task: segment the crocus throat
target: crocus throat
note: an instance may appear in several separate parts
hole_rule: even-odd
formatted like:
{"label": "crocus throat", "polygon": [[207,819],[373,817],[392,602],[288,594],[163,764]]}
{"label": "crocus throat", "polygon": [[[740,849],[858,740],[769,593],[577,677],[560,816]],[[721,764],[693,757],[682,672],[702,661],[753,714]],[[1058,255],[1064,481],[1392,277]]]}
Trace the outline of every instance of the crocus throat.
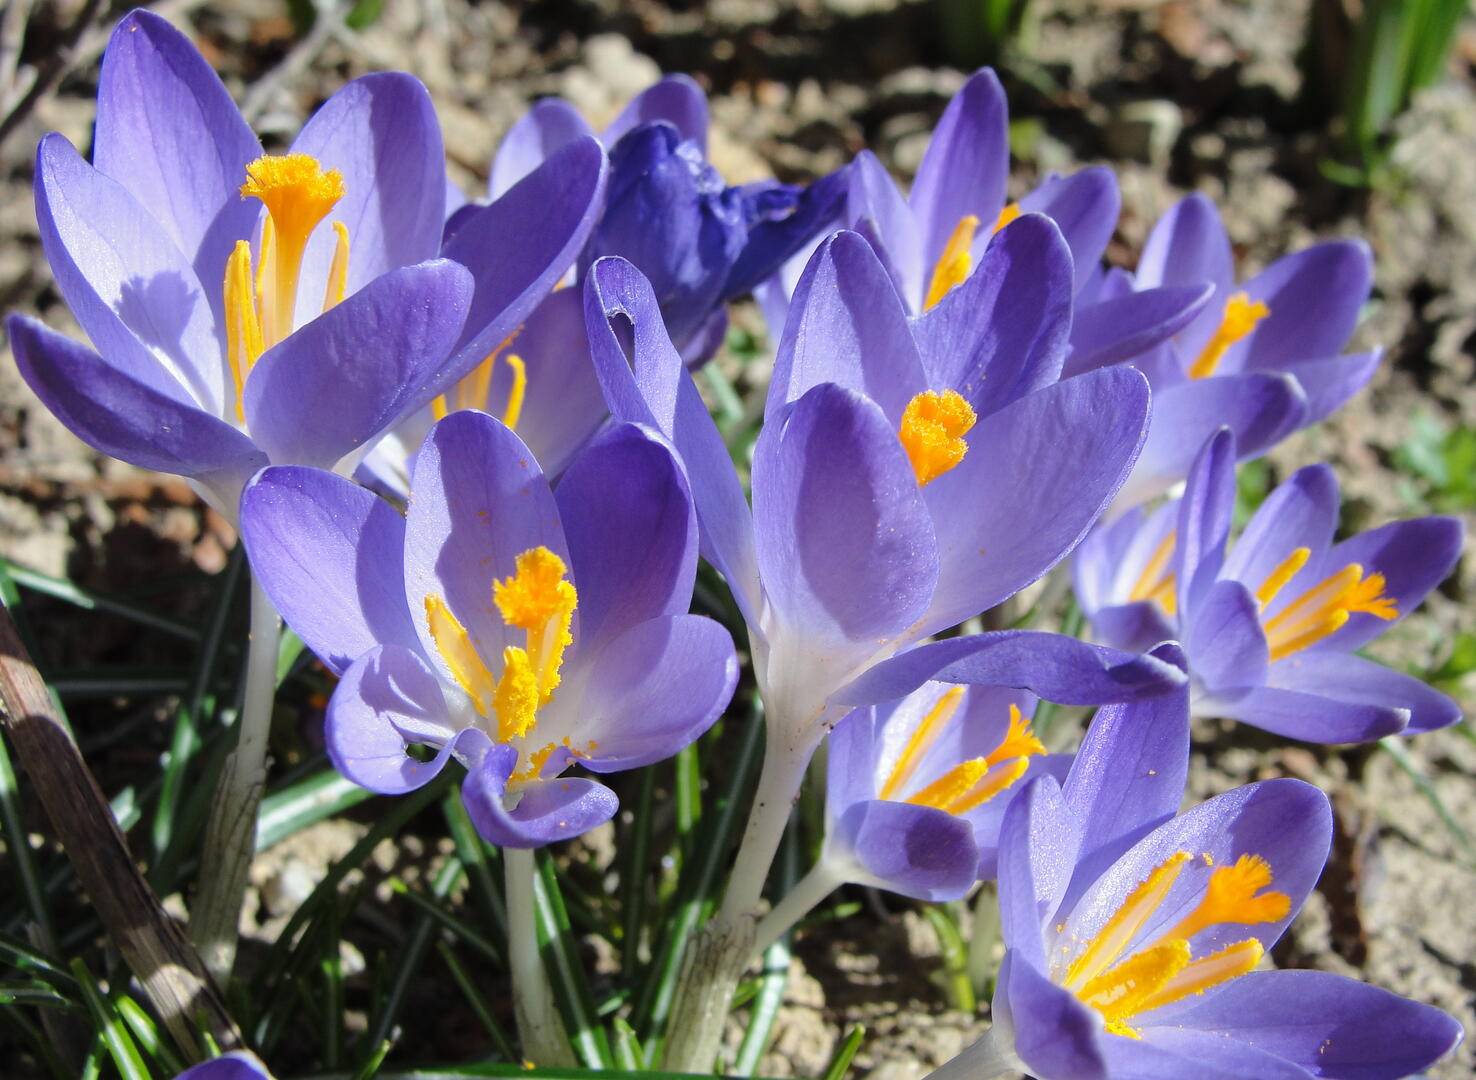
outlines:
{"label": "crocus throat", "polygon": [[[1282,892],[1267,891],[1273,879],[1270,865],[1258,855],[1243,854],[1232,864],[1215,869],[1207,879],[1199,904],[1169,929],[1144,942],[1136,941],[1141,931],[1169,895],[1181,872],[1194,856],[1181,850],[1164,861],[1131,891],[1104,926],[1065,967],[1064,975],[1054,971],[1053,978],[1102,1015],[1109,1033],[1140,1039],[1141,1033],[1127,1023],[1137,1015],[1199,993],[1255,968],[1264,950],[1258,939],[1246,939],[1196,959],[1190,941],[1202,931],[1221,925],[1251,925],[1280,921],[1290,912],[1290,898]],[[1073,950],[1074,941],[1062,940],[1060,964]],[[1205,864],[1213,864],[1210,855],[1204,854]]]}
{"label": "crocus throat", "polygon": [[[435,420],[443,419],[449,412],[471,409],[490,411],[490,393],[497,360],[512,343],[519,331],[515,330],[494,349],[473,371],[458,382],[449,393],[440,395],[432,401],[431,408]],[[503,423],[510,429],[515,429],[520,418],[526,394],[527,379],[526,364],[520,356],[509,354],[503,358],[512,373],[512,381],[501,417]]]}
{"label": "crocus throat", "polygon": [[989,755],[968,760],[953,766],[936,779],[905,799],[899,798],[934,742],[956,714],[965,691],[965,687],[954,687],[943,694],[913,732],[879,792],[880,799],[930,807],[956,815],[967,813],[1013,785],[1028,769],[1029,757],[1046,752],[1044,746],[1035,738],[1017,706],[1010,705],[1010,722],[1004,739]]}
{"label": "crocus throat", "polygon": [[[500,676],[492,674],[472,637],[439,595],[427,595],[425,605],[429,634],[447,667],[480,716],[496,724],[495,736],[498,742],[519,743],[536,727],[538,710],[550,701],[561,679],[560,672],[565,649],[572,643],[571,623],[578,599],[574,585],[566,579],[566,568],[561,558],[542,545],[517,555],[514,575],[493,583],[493,601],[507,628],[525,631],[525,645],[504,647]],[[575,750],[566,740],[526,752],[527,769],[514,774],[514,780],[536,779],[548,759],[561,746],[578,757],[594,747]]]}
{"label": "crocus throat", "polygon": [[[1271,618],[1262,620],[1271,662],[1275,662],[1305,649],[1328,637],[1345,625],[1353,613],[1367,613],[1386,621],[1398,618],[1399,612],[1394,599],[1384,594],[1386,581],[1382,573],[1365,574],[1361,564],[1349,564],[1300,595]],[[1263,612],[1283,588],[1308,561],[1310,549],[1303,547],[1295,550],[1272,571],[1258,589],[1255,594]]]}
{"label": "crocus throat", "polygon": [[1251,301],[1246,292],[1238,292],[1228,299],[1221,323],[1188,370],[1190,379],[1206,378],[1213,375],[1227,350],[1252,332],[1260,321],[1270,315],[1270,310],[1263,300]]}
{"label": "crocus throat", "polygon": [[941,393],[929,390],[914,396],[905,408],[898,433],[920,486],[924,486],[955,467],[963,460],[968,448],[963,436],[974,426],[977,418],[974,410],[963,397],[953,390],[945,390]]}
{"label": "crocus throat", "polygon": [[[302,258],[311,234],[344,194],[344,181],[337,169],[325,171],[316,159],[302,152],[280,156],[264,155],[247,165],[247,182],[240,188],[241,198],[258,197],[269,212],[263,223],[256,270],[253,275],[250,242],[240,239],[228,259],[223,286],[227,341],[227,357],[235,385],[237,419],[244,421],[243,396],[245,380],[261,354],[291,334]],[[341,302],[345,294],[349,252],[349,235],[345,225],[335,221],[336,247],[328,275],[322,311]]]}

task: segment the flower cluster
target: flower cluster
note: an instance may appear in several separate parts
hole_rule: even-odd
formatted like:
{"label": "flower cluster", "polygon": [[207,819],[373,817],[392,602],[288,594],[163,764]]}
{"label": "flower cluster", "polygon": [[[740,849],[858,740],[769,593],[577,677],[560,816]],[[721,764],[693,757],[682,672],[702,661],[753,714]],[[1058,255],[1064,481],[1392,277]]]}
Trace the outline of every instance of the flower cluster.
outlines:
{"label": "flower cluster", "polygon": [[[1299,781],[1274,780],[1228,792],[1181,815],[1192,711],[1315,742],[1355,742],[1453,724],[1456,705],[1419,682],[1355,654],[1445,578],[1460,552],[1460,523],[1440,517],[1395,523],[1337,543],[1338,487],[1326,467],[1304,468],[1271,495],[1232,542],[1236,465],[1337,408],[1369,380],[1379,354],[1342,355],[1372,283],[1368,248],[1334,241],[1291,255],[1237,286],[1229,242],[1209,201],[1191,194],[1156,225],[1134,273],[1102,265],[1120,201],[1107,169],[1054,177],[1009,203],[1006,100],[992,71],[977,72],[947,107],[907,195],[869,152],[814,185],[729,187],[706,158],[707,104],[690,79],[663,79],[598,135],[564,102],[541,101],[502,143],[484,202],[449,194],[441,141],[426,90],[405,74],[366,75],[324,103],[284,154],[266,154],[199,53],[158,17],[135,11],[116,30],[103,64],[92,162],[55,134],[38,148],[35,197],[45,252],[90,348],[19,315],[7,323],[20,372],[61,420],[99,451],[188,478],[239,530],[264,597],[338,680],[326,716],[327,753],[342,775],[379,794],[408,793],[457,762],[466,812],[482,837],[505,850],[512,960],[526,1055],[557,1058],[527,905],[529,849],[580,835],[614,816],[619,800],[600,775],[662,762],[704,734],[725,711],[741,673],[730,630],[691,608],[700,555],[732,590],[767,725],[762,777],[726,894],[679,997],[667,1065],[709,1071],[731,986],[755,954],[840,883],[862,883],[924,900],[956,899],[997,878],[1005,947],[990,1036],[937,1074],[980,1078],[1015,1067],[1047,1080],[1160,1077],[1400,1077],[1439,1058],[1462,1033],[1439,1011],[1324,973],[1255,970],[1317,881],[1332,833],[1327,797]],[[723,340],[726,301],[752,292],[772,324],[777,352],[750,467],[741,470],[691,377]],[[766,873],[814,755],[827,741],[826,836],[811,873],[760,919]],[[1048,576],[1073,587],[1092,639],[1025,628],[981,632],[976,621]],[[1076,753],[1051,753],[1032,721],[1040,701],[1101,707]],[[254,1058],[230,1057],[188,1076],[264,1076]]]}

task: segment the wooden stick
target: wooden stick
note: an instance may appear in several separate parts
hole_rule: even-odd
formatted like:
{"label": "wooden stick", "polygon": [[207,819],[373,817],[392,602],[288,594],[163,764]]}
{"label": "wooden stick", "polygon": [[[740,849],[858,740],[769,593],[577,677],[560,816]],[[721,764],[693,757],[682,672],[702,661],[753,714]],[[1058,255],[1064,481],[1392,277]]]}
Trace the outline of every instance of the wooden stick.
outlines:
{"label": "wooden stick", "polygon": [[19,637],[9,612],[0,609],[0,718],[66,852],[103,925],[181,1050],[197,1060],[204,1055],[196,1033],[196,1016],[202,1017],[221,1049],[240,1047],[243,1038],[201,959],[178,924],[168,916],[139,869],[105,799]]}

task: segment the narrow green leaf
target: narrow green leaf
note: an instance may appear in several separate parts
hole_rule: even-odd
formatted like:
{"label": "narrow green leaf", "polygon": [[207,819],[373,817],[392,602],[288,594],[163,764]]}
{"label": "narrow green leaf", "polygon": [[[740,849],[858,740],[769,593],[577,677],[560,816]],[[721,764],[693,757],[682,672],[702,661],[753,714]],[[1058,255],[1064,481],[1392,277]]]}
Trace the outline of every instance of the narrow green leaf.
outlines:
{"label": "narrow green leaf", "polygon": [[152,1080],[149,1070],[140,1055],[137,1047],[112,1005],[101,992],[90,972],[82,960],[74,959],[69,966],[80,987],[85,1005],[106,1047],[110,1058],[124,1080]]}
{"label": "narrow green leaf", "polygon": [[191,641],[197,640],[200,635],[199,629],[192,625],[160,614],[154,610],[93,592],[64,579],[50,576],[23,566],[0,555],[0,565],[9,579],[22,586],[86,610],[107,612],[118,615],[144,626]]}
{"label": "narrow green leaf", "polygon": [[0,737],[0,829],[5,839],[5,849],[20,885],[31,920],[39,929],[41,940],[49,952],[55,952],[55,929],[48,904],[42,888],[20,802],[17,780],[5,739]]}
{"label": "narrow green leaf", "polygon": [[940,939],[942,958],[944,962],[943,983],[952,1008],[970,1014],[976,1010],[977,1004],[969,974],[967,945],[949,908],[954,905],[924,904],[922,911]]}
{"label": "narrow green leaf", "polygon": [[856,1022],[848,1031],[844,1041],[822,1075],[820,1080],[843,1080],[866,1034],[866,1027]]}
{"label": "narrow green leaf", "polygon": [[446,860],[431,883],[430,897],[426,898],[396,956],[395,965],[388,982],[387,989],[371,1022],[366,1037],[367,1044],[373,1046],[389,1040],[398,1022],[411,980],[418,971],[436,928],[436,921],[430,912],[447,898],[464,875],[462,864],[454,857]]}
{"label": "narrow green leaf", "polygon": [[552,860],[545,848],[537,851],[538,874],[534,878],[534,909],[540,948],[548,978],[571,1044],[582,1063],[590,1068],[605,1069],[612,1067],[613,1061],[605,1032],[595,1018],[592,995],[575,944]]}
{"label": "narrow green leaf", "polygon": [[1410,778],[1435,811],[1464,855],[1468,867],[1476,858],[1476,851],[1465,828],[1450,811],[1429,777],[1414,760],[1397,736],[1387,736],[1379,739],[1379,745]]}
{"label": "narrow green leaf", "polygon": [[443,942],[438,942],[436,948],[469,1005],[493,1041],[501,1055],[509,1061],[517,1061],[517,1055],[507,1033],[488,1009],[481,993],[452,948]]}
{"label": "narrow green leaf", "polygon": [[630,823],[623,829],[620,873],[622,971],[628,979],[633,976],[639,964],[642,940],[644,935],[646,899],[648,892],[648,866],[653,825],[656,770],[653,766],[641,770],[636,804]]}
{"label": "narrow green leaf", "polygon": [[169,1040],[161,1038],[159,1031],[153,1020],[136,1001],[126,995],[119,995],[114,1003],[118,1013],[144,1051],[161,1066],[166,1076],[175,1076],[187,1069],[187,1064],[180,1059],[171,1046]]}
{"label": "narrow green leaf", "polygon": [[372,797],[374,793],[349,780],[334,770],[326,769],[298,782],[283,790],[265,796],[262,801],[258,820],[255,851],[261,852],[311,825],[336,815]]}

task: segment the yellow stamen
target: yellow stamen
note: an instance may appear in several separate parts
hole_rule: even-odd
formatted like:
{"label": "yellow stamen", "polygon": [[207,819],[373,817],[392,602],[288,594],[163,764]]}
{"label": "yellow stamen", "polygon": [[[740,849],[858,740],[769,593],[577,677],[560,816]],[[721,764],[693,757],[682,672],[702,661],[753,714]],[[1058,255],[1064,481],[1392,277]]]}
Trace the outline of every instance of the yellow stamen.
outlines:
{"label": "yellow stamen", "polygon": [[1259,609],[1263,612],[1281,590],[1302,568],[1310,558],[1310,549],[1306,547],[1298,547],[1270,573],[1257,590],[1255,595],[1259,603]]}
{"label": "yellow stamen", "polygon": [[991,766],[1011,758],[1032,756],[1046,753],[1046,747],[1032,733],[1029,721],[1023,718],[1018,706],[1011,704],[1009,724],[1005,738],[997,748],[989,754],[986,759]]}
{"label": "yellow stamen", "polygon": [[932,309],[949,291],[966,279],[972,267],[971,247],[980,221],[975,215],[966,215],[958,222],[934,268],[924,306],[924,310]]}
{"label": "yellow stamen", "polygon": [[342,302],[346,293],[346,283],[349,255],[349,237],[347,228],[342,222],[333,222],[332,226],[336,235],[336,246],[328,277],[323,305],[324,312]]}
{"label": "yellow stamen", "polygon": [[1201,994],[1207,989],[1254,970],[1265,950],[1259,941],[1250,939],[1226,947],[1204,958],[1192,961],[1171,976],[1156,990],[1148,994],[1139,1002],[1138,1011],[1146,1011],[1167,1005],[1193,994]]}
{"label": "yellow stamen", "polygon": [[924,717],[912,734],[882,787],[878,797],[884,800],[893,800],[901,788],[910,780],[919,764],[938,736],[956,713],[966,689],[961,686],[954,686],[944,693]]}
{"label": "yellow stamen", "polygon": [[1157,603],[1167,616],[1176,615],[1176,574],[1167,570],[1176,542],[1176,529],[1171,529],[1155,548],[1128,597],[1130,602],[1147,601]]}
{"label": "yellow stamen", "polygon": [[291,332],[301,260],[311,233],[344,194],[343,175],[336,169],[325,171],[316,159],[302,152],[281,156],[263,155],[247,165],[248,180],[240,189],[241,197],[257,197],[267,208],[276,235],[271,273],[261,294],[263,299],[263,332],[269,347]]}
{"label": "yellow stamen", "polygon": [[939,393],[929,390],[914,396],[905,408],[899,431],[899,437],[907,453],[920,486],[925,485],[958,465],[969,449],[963,437],[974,425],[977,418],[973,409],[961,395],[950,389]]}
{"label": "yellow stamen", "polygon": [[974,787],[940,808],[951,814],[960,815],[971,811],[1009,788],[1024,775],[1029,766],[1028,756],[998,763],[985,759],[989,770]]}
{"label": "yellow stamen", "polygon": [[502,677],[497,684],[493,699],[498,723],[498,740],[505,742],[526,735],[535,725],[540,698],[537,674],[527,652],[514,646],[504,648],[504,668]]}
{"label": "yellow stamen", "polygon": [[1393,599],[1383,594],[1385,579],[1381,573],[1373,573],[1364,578],[1362,565],[1350,564],[1304,593],[1274,617],[1263,624],[1271,662],[1279,661],[1326,638],[1345,625],[1352,613],[1368,613],[1384,620],[1395,619],[1399,613]]}
{"label": "yellow stamen", "polygon": [[[1108,1025],[1119,1024],[1141,1011],[1145,1003],[1171,980],[1190,965],[1191,955],[1187,942],[1175,939],[1137,953],[1088,982],[1077,994],[1081,1000],[1101,1012]],[[1129,1029],[1113,1032],[1138,1038],[1138,1033]]]}
{"label": "yellow stamen", "polygon": [[1193,911],[1167,932],[1167,937],[1188,939],[1208,927],[1225,923],[1252,924],[1279,921],[1290,911],[1290,898],[1282,892],[1264,892],[1272,883],[1271,867],[1258,855],[1243,854],[1232,864],[1216,868],[1210,876],[1203,898]]}
{"label": "yellow stamen", "polygon": [[503,423],[510,429],[515,429],[520,418],[526,392],[527,379],[525,362],[518,356],[509,354],[505,359],[513,374],[513,383],[509,391],[508,399],[502,419]]}
{"label": "yellow stamen", "polygon": [[428,628],[437,649],[456,682],[472,701],[480,716],[489,717],[496,710],[495,698],[501,691],[501,687],[483,662],[466,630],[439,595],[432,594],[425,597],[425,609]]}
{"label": "yellow stamen", "polygon": [[1259,322],[1270,315],[1270,308],[1261,300],[1251,302],[1246,292],[1239,292],[1231,296],[1226,303],[1225,312],[1221,323],[1188,370],[1190,379],[1199,379],[1213,375],[1221,360],[1230,347],[1251,333]]}
{"label": "yellow stamen", "polygon": [[942,776],[906,800],[910,804],[926,806],[946,810],[949,804],[962,800],[970,791],[991,770],[984,758],[975,758],[956,765]]}
{"label": "yellow stamen", "polygon": [[439,395],[431,401],[431,409],[434,420],[443,419],[448,413],[447,401],[445,395]]}
{"label": "yellow stamen", "polygon": [[1187,852],[1177,852],[1155,868],[1145,880],[1135,887],[1118,909],[1066,971],[1066,988],[1079,991],[1117,959],[1164,900],[1183,867],[1192,858]]}
{"label": "yellow stamen", "polygon": [[276,254],[276,231],[271,217],[267,216],[262,223],[258,262],[254,281],[255,303],[259,325],[265,329],[273,322],[269,271],[274,267]]}
{"label": "yellow stamen", "polygon": [[506,624],[527,631],[527,656],[536,674],[540,700],[547,703],[560,680],[559,669],[565,647],[572,642],[570,627],[578,596],[573,584],[564,580],[566,569],[562,560],[546,547],[540,546],[516,556],[514,577],[494,582],[494,600]]}
{"label": "yellow stamen", "polygon": [[588,758],[597,748],[598,744],[592,740],[586,742],[583,751],[574,747],[570,736],[564,736],[560,743],[549,743],[527,755],[527,766],[522,770],[516,771],[510,775],[510,786],[538,779],[553,754],[560,748],[567,750],[573,758]]}
{"label": "yellow stamen", "polygon": [[252,293],[251,252],[248,241],[239,240],[228,260],[224,283],[224,307],[227,342],[227,356],[234,383],[236,416],[244,424],[243,396],[245,380],[263,350],[262,336]]}
{"label": "yellow stamen", "polygon": [[993,226],[992,232],[997,233],[1018,218],[1022,212],[1018,203],[1012,202],[1002,208]]}
{"label": "yellow stamen", "polygon": [[[488,410],[491,383],[497,357],[508,347],[521,331],[519,327],[486,356],[470,373],[459,381],[448,394],[439,395],[431,403],[433,417],[439,421],[451,411],[467,409]],[[526,383],[525,368],[521,368],[522,360],[509,356],[508,362],[514,369],[514,383],[504,415],[504,423],[513,428],[520,415]],[[514,423],[508,423],[507,416],[512,415]],[[520,382],[519,377],[520,370],[524,373]],[[518,411],[512,411],[515,403]]]}

